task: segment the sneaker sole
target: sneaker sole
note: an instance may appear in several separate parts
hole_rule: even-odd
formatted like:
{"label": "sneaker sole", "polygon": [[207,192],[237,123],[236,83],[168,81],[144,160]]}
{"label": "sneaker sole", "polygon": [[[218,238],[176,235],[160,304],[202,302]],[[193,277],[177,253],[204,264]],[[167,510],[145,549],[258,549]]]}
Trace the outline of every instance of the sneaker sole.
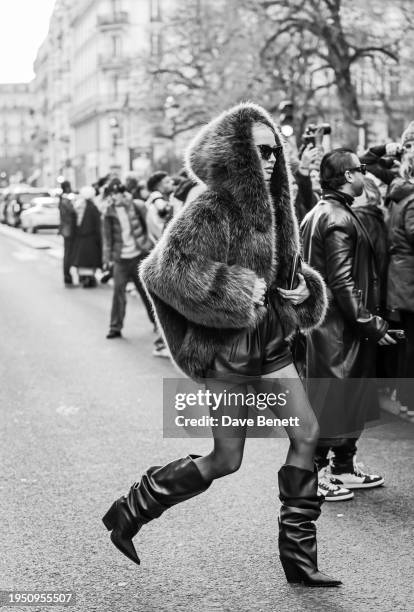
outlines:
{"label": "sneaker sole", "polygon": [[373,483],[359,484],[350,484],[342,483],[342,487],[349,489],[356,489],[373,488],[381,486],[384,484],[384,479],[379,480],[381,481],[377,481]]}
{"label": "sneaker sole", "polygon": [[353,494],[352,492],[348,494],[335,497],[331,496],[324,496],[324,500],[327,502],[337,502],[346,501],[354,498],[354,492]]}

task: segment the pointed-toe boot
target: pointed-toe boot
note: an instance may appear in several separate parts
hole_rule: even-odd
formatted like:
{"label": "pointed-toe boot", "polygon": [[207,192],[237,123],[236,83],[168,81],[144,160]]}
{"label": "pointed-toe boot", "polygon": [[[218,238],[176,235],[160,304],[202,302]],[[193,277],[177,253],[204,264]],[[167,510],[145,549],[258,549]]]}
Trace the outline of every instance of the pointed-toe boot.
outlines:
{"label": "pointed-toe boot", "polygon": [[158,517],[168,508],[193,497],[205,491],[212,483],[204,480],[194,460],[198,455],[189,455],[188,457],[179,459],[165,466],[157,466],[149,468],[144,474],[139,482],[135,483],[127,494],[114,502],[102,520],[105,526],[111,533],[111,539],[113,543],[123,554],[136,563],[140,565],[140,560],[135,549],[132,539],[138,532],[144,524]]}
{"label": "pointed-toe boot", "polygon": [[330,577],[318,571],[317,557],[316,527],[314,523],[320,515],[320,508],[324,498],[317,495],[317,473],[290,465],[284,465],[279,472],[279,485],[280,499],[282,503],[279,521],[279,549],[281,561],[288,583],[300,583],[312,587],[337,587],[343,583]]}

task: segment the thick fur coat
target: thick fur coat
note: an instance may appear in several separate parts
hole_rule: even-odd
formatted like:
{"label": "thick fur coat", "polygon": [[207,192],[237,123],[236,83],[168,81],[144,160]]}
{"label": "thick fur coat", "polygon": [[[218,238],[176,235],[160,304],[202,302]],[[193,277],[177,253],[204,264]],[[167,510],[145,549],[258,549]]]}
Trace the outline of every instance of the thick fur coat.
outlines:
{"label": "thick fur coat", "polygon": [[225,112],[202,129],[189,146],[186,156],[187,170],[192,178],[206,185],[207,190],[180,211],[167,228],[158,244],[141,266],[141,278],[152,302],[161,328],[175,364],[187,375],[195,379],[203,378],[218,350],[244,328],[253,328],[265,314],[265,308],[256,306],[252,298],[256,278],[263,277],[270,291],[287,338],[298,328],[308,332],[321,323],[325,315],[327,303],[325,287],[321,275],[305,264],[302,268],[311,296],[297,308],[279,296],[276,288],[286,280],[294,254],[300,251],[299,232],[291,198],[290,176],[285,153],[278,155],[269,188],[265,181],[257,149],[253,142],[252,127],[254,123],[262,123],[273,129],[277,144],[282,144],[280,134],[267,112],[255,104],[243,103]]}

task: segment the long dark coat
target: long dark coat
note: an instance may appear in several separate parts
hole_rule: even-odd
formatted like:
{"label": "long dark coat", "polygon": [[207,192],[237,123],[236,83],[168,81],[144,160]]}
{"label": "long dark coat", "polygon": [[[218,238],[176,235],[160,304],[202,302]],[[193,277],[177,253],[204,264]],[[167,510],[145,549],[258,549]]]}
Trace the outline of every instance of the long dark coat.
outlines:
{"label": "long dark coat", "polygon": [[281,138],[271,118],[261,107],[246,102],[225,112],[200,131],[187,151],[187,169],[191,177],[207,186],[206,191],[182,209],[169,225],[153,251],[141,266],[141,277],[153,303],[160,326],[175,363],[181,371],[195,379],[203,378],[217,352],[242,329],[253,328],[266,313],[265,308],[256,306],[251,298],[257,277],[264,278],[268,287],[274,290],[273,297],[287,337],[297,328],[309,330],[320,324],[325,314],[326,297],[324,284],[319,274],[306,265],[302,269],[312,296],[296,308],[278,295],[276,287],[286,279],[294,253],[300,250],[298,227],[290,195],[290,176],[284,152],[278,156],[269,189],[265,182],[257,150],[252,140],[252,125],[256,122],[264,123],[272,129],[279,144]]}
{"label": "long dark coat", "polygon": [[390,253],[391,257],[389,266],[387,303],[390,310],[403,310],[414,312],[414,184],[397,177],[392,183],[389,190],[390,208],[389,226],[390,246]]}
{"label": "long dark coat", "polygon": [[[375,376],[377,342],[386,332],[388,325],[377,313],[380,309],[381,299],[375,252],[372,242],[350,206],[352,199],[348,199],[338,192],[329,192],[306,216],[301,226],[305,259],[320,272],[327,285],[329,302],[328,312],[323,324],[309,335],[307,345],[307,373],[310,380],[309,389],[312,405],[318,417],[323,437],[350,434],[363,428],[364,422],[378,415],[378,404],[376,390],[372,384],[363,380]],[[349,380],[349,384],[333,382],[324,387],[317,379]]]}
{"label": "long dark coat", "polygon": [[387,279],[389,256],[388,234],[383,212],[378,206],[371,204],[352,206],[353,211],[366,229],[372,243],[375,253],[375,260],[378,277],[381,309],[381,313],[385,314],[386,307]]}
{"label": "long dark coat", "polygon": [[77,230],[74,249],[73,265],[77,267],[83,267],[98,268],[102,267],[102,243],[101,220],[101,216],[99,211],[95,204],[91,201],[87,200],[86,205],[81,223]]}

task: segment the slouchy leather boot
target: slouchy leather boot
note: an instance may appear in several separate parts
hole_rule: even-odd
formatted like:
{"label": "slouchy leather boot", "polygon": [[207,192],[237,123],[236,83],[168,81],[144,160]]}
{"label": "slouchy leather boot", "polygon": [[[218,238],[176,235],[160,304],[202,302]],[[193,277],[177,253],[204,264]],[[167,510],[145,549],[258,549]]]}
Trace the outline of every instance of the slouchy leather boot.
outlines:
{"label": "slouchy leather boot", "polygon": [[312,522],[319,517],[323,497],[317,495],[317,473],[290,465],[283,465],[279,472],[279,485],[280,499],[282,503],[279,521],[279,549],[281,562],[288,582],[293,583],[301,583],[307,586],[318,587],[335,587],[342,584],[339,580],[335,580],[319,571],[317,565],[316,525]]}
{"label": "slouchy leather boot", "polygon": [[155,466],[148,469],[142,477],[140,482],[133,485],[128,494],[115,501],[102,520],[107,529],[112,532],[111,539],[114,545],[124,554],[135,563],[140,564],[140,560],[136,552],[132,539],[138,532],[144,524],[161,515],[165,510],[174,505],[191,498],[206,490],[212,483],[204,480],[193,459],[199,455],[189,455],[188,457],[179,459],[164,466]]}

